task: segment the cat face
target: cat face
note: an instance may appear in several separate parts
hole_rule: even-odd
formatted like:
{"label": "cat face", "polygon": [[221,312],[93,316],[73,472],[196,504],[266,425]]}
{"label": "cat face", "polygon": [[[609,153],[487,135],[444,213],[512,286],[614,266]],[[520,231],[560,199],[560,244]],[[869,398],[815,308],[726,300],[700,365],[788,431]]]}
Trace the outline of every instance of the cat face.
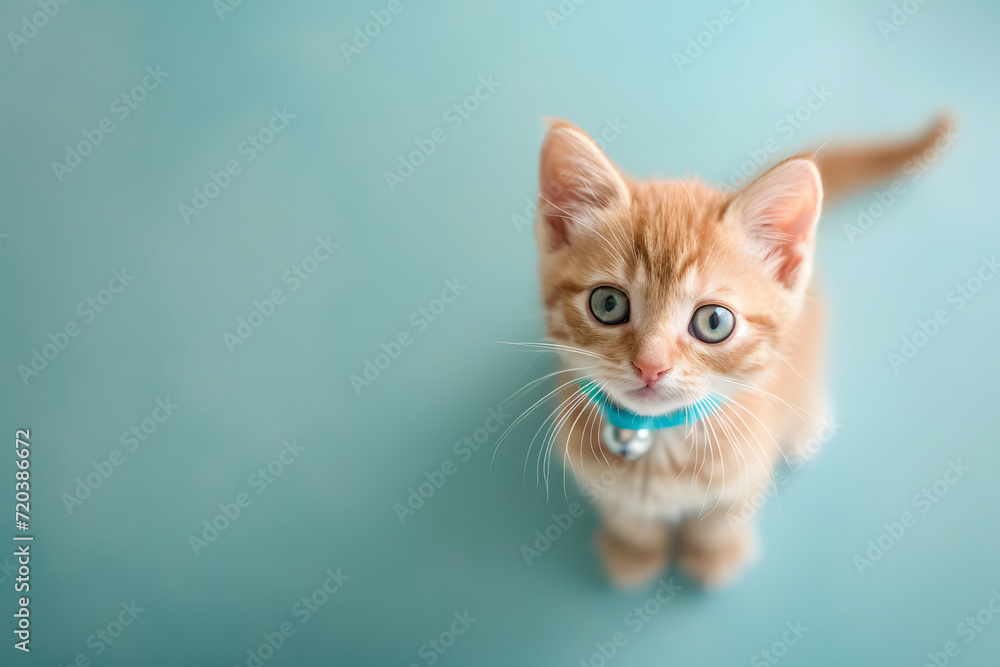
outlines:
{"label": "cat face", "polygon": [[783,162],[735,197],[695,182],[639,182],[626,180],[586,134],[568,123],[556,121],[546,136],[541,156],[539,217],[536,229],[540,255],[540,271],[549,338],[564,348],[565,360],[619,404],[639,414],[656,415],[692,405],[712,394],[731,395],[741,391],[780,361],[783,332],[799,312],[811,271],[813,236],[820,209],[821,189],[819,173],[810,161],[795,159]]}

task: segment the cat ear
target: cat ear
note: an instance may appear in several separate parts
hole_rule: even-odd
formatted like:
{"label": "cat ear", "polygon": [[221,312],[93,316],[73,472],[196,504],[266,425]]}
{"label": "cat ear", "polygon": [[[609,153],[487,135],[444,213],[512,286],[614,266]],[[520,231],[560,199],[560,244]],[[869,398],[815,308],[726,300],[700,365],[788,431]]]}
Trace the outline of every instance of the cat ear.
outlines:
{"label": "cat ear", "polygon": [[803,261],[810,257],[817,223],[820,215],[823,193],[820,173],[814,162],[794,157],[779,164],[764,174],[735,197],[727,212],[727,216],[733,216],[747,231],[751,253],[772,264],[777,279],[789,288],[793,287],[803,279]]}
{"label": "cat ear", "polygon": [[540,213],[545,235],[551,248],[571,243],[574,237],[596,231],[600,223],[598,212],[628,205],[630,198],[628,187],[622,175],[594,141],[584,131],[567,121],[552,120],[542,145],[539,172]]}

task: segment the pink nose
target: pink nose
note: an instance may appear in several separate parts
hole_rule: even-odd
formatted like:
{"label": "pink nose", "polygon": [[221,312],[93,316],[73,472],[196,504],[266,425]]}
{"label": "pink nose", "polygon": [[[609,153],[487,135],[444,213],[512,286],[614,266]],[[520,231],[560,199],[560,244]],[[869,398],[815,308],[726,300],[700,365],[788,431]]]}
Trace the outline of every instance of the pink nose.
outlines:
{"label": "pink nose", "polygon": [[636,360],[632,364],[636,369],[639,376],[648,386],[652,386],[664,375],[671,369],[662,363],[654,361]]}

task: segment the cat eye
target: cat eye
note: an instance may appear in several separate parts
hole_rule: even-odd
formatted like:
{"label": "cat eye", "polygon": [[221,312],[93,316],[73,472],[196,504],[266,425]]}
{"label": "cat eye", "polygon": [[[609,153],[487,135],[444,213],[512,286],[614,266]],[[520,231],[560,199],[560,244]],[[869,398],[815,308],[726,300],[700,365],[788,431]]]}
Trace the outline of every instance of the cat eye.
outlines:
{"label": "cat eye", "polygon": [[607,325],[617,325],[628,321],[630,312],[629,305],[629,300],[626,294],[617,288],[606,286],[596,288],[590,295],[590,309],[594,317],[600,322]]}
{"label": "cat eye", "polygon": [[698,308],[695,312],[690,323],[690,333],[699,340],[711,344],[721,343],[730,337],[735,328],[735,317],[731,311],[719,305],[705,305]]}

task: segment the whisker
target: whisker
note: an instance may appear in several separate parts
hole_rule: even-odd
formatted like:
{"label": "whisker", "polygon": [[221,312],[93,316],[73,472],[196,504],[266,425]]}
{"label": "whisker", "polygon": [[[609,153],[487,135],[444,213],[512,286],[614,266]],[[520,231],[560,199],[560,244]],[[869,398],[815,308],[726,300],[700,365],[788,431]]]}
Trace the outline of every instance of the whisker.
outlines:
{"label": "whisker", "polygon": [[809,380],[805,378],[783,354],[775,352],[774,354],[775,358],[782,362],[786,364],[793,373],[806,384],[811,384]]}
{"label": "whisker", "polygon": [[[601,419],[601,415],[598,413],[594,426],[598,428],[598,441],[600,453],[607,467],[611,468],[611,464],[608,460],[605,454],[605,449],[601,440],[602,436],[600,425]],[[606,393],[607,389],[605,385],[595,378],[594,381],[597,387],[602,393]],[[593,449],[593,440],[591,440],[591,447],[596,459],[597,453]],[[599,401],[594,403],[597,404],[601,407],[601,402]]]}
{"label": "whisker", "polygon": [[[777,485],[774,479],[775,473],[773,464],[769,463],[765,464],[750,441],[748,439],[746,443],[750,451],[756,459],[766,479],[771,482],[767,486],[773,485],[775,490],[775,496],[780,515],[781,515],[780,502]],[[774,435],[751,411],[733,398],[729,398],[728,401],[745,412],[750,416],[757,420],[764,429],[773,439]],[[738,413],[734,412],[733,414],[738,417],[754,438],[761,453],[767,459],[763,446],[757,438],[753,431]],[[775,446],[780,453],[780,449],[775,442]]]}
{"label": "whisker", "polygon": [[[614,225],[606,223],[605,227],[611,234],[621,245],[622,249],[626,252],[633,261],[637,258],[637,251],[635,247],[626,243],[624,239],[618,235],[617,231]],[[597,196],[587,183],[585,178],[581,178],[581,181],[591,195],[596,200]],[[576,171],[579,175],[579,170]]]}
{"label": "whisker", "polygon": [[[570,450],[570,440],[573,436],[573,433],[580,418],[587,411],[586,407],[579,412],[576,418],[571,426],[567,435],[566,446],[564,447],[563,470],[563,481],[564,497],[568,500],[568,494],[566,486],[566,464],[568,463],[575,477],[576,475],[575,470],[572,465],[571,459],[568,455]],[[581,447],[582,445],[582,431],[581,433]],[[592,402],[591,405],[597,405]]]}
{"label": "whisker", "polygon": [[554,372],[545,375],[528,383],[505,399],[497,405],[500,406],[505,404],[530,386],[536,384],[556,375],[569,372],[588,370],[598,368],[598,366],[588,366],[586,367],[582,367],[558,370]]}
{"label": "whisker", "polygon": [[[743,448],[736,444],[739,439],[736,435],[742,433],[726,410],[719,411],[720,425],[727,422],[731,430],[731,438],[733,442],[732,448],[737,455],[737,464],[738,468],[737,473],[741,481],[740,485],[737,489],[737,495],[740,491],[745,488],[744,503],[749,499],[749,486],[750,472],[748,463],[743,452]],[[726,513],[727,516],[735,505],[734,503]],[[744,445],[747,439],[744,437]]]}
{"label": "whisker", "polygon": [[[729,442],[729,449],[739,452],[738,441],[733,431],[724,420],[726,415],[724,411],[717,409],[712,415],[709,415],[709,419],[716,419],[720,430]],[[722,495],[725,491],[725,461],[723,449],[720,442],[720,467],[722,471],[722,480],[721,485],[722,489],[722,493],[718,494],[716,502],[712,509],[709,512],[710,514],[716,510],[722,498]],[[736,487],[738,492],[740,487]]]}
{"label": "whisker", "polygon": [[[545,419],[536,431],[530,443],[526,456],[523,474],[526,474],[526,465],[535,441],[549,419],[553,419],[553,425],[558,417],[562,412],[563,407],[579,395],[575,390],[555,408]],[[538,470],[543,452],[544,447],[540,446],[538,461],[536,464],[536,489],[539,481],[539,477]]]}
{"label": "whisker", "polygon": [[577,353],[607,361],[611,361],[607,356],[574,347],[560,344],[543,342],[521,342],[497,341],[497,343],[518,346],[529,347],[552,351],[567,351]]}
{"label": "whisker", "polygon": [[[597,459],[597,454],[594,449],[593,440],[593,435],[596,424],[600,423],[599,410],[599,403],[593,402],[587,421],[583,429],[589,433],[588,438],[591,450],[595,460]],[[581,437],[580,446],[580,459],[581,471],[584,467],[583,454],[583,440]],[[594,419],[595,415],[598,418]]]}
{"label": "whisker", "polygon": [[595,226],[587,224],[585,221],[573,215],[567,211],[557,206],[546,198],[540,195],[540,198],[551,206],[564,214],[572,220],[588,229],[602,238],[608,246],[619,258],[624,266],[629,265],[621,254]]}
{"label": "whisker", "polygon": [[504,432],[498,440],[495,446],[490,465],[491,469],[498,450],[503,441],[513,428],[517,426],[522,421],[543,402],[556,393],[565,387],[577,381],[577,379],[573,379],[561,385],[544,396],[540,399],[527,410],[520,415]]}
{"label": "whisker", "polygon": [[709,448],[712,462],[709,480],[705,493],[705,497],[702,504],[700,519],[704,514],[704,509],[707,502],[714,478],[715,457],[714,454],[715,446],[718,446],[720,453],[720,467],[722,463],[722,447],[711,420],[711,413],[707,413],[705,417],[705,421],[709,429],[711,429],[711,434],[715,441],[715,445],[709,438]]}
{"label": "whisker", "polygon": [[[546,502],[548,502],[549,496],[549,483],[551,476],[551,454],[556,442],[556,440],[566,422],[582,402],[588,399],[588,395],[580,393],[575,401],[564,412],[558,424],[553,432],[546,448],[545,465],[543,472],[546,485]],[[565,481],[565,469],[564,471],[564,483]]]}
{"label": "whisker", "polygon": [[794,412],[800,419],[804,415],[809,418],[815,418],[810,413],[797,406],[793,405],[787,401],[771,393],[752,383],[742,383],[727,377],[719,376],[715,376],[716,379],[736,385],[756,392],[766,397],[774,399]]}
{"label": "whisker", "polygon": [[[779,436],[769,429],[751,410],[734,398],[731,397],[727,400],[736,407],[741,409],[751,417],[757,421],[770,438],[775,448],[785,461],[786,465],[789,464],[781,446],[778,442]],[[763,451],[763,445],[761,444],[762,453]]]}
{"label": "whisker", "polygon": [[[698,423],[702,425],[702,432],[704,433],[706,441],[710,449],[711,443],[711,439],[706,427],[703,424],[704,415],[702,413],[703,406],[701,402],[705,399],[703,398],[695,402],[694,406],[698,420]],[[702,471],[707,462],[707,454],[702,453],[702,462],[700,468],[697,464],[698,448],[696,447],[695,451],[696,459],[693,478],[692,476],[692,489],[697,478],[700,477]]]}

